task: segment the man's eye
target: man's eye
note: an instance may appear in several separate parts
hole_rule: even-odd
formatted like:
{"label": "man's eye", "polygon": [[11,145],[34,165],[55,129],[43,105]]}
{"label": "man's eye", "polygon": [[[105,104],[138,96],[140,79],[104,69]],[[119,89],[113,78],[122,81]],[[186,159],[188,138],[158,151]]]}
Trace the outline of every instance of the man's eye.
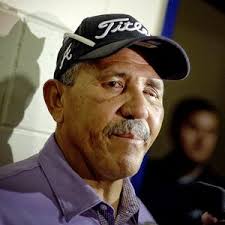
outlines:
{"label": "man's eye", "polygon": [[144,92],[143,90],[144,94],[148,95],[149,97],[158,98],[159,98],[159,96],[157,92],[158,91],[152,90],[144,90]]}
{"label": "man's eye", "polygon": [[104,84],[106,85],[106,86],[114,88],[123,88],[124,86],[124,84],[120,81],[110,81]]}

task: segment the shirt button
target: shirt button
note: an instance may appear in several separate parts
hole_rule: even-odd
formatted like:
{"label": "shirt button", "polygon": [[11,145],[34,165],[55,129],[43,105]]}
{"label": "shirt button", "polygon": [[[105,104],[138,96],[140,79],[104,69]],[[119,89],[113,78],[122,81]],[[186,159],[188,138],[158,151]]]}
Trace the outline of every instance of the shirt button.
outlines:
{"label": "shirt button", "polygon": [[100,207],[101,210],[106,211],[107,210],[107,206],[103,204],[101,204]]}

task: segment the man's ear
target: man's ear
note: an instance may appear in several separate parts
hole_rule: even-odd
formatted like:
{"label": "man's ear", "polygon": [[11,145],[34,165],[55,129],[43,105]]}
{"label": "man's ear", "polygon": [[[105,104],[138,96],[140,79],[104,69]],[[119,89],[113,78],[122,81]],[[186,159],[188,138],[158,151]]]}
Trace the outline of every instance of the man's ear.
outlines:
{"label": "man's ear", "polygon": [[51,79],[44,84],[43,91],[44,99],[49,111],[53,118],[57,123],[61,123],[63,122],[64,110],[63,102],[62,100],[64,88],[63,90],[63,84],[57,80]]}

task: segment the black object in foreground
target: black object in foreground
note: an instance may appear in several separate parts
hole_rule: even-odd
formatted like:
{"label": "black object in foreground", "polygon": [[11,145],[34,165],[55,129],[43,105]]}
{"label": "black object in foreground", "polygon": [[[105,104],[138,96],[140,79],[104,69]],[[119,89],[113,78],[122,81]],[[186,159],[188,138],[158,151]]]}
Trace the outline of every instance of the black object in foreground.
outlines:
{"label": "black object in foreground", "polygon": [[190,184],[189,191],[193,192],[193,197],[190,205],[193,205],[204,211],[209,213],[214,216],[220,220],[225,220],[225,189],[219,186],[218,186],[203,182],[196,182],[191,185]]}

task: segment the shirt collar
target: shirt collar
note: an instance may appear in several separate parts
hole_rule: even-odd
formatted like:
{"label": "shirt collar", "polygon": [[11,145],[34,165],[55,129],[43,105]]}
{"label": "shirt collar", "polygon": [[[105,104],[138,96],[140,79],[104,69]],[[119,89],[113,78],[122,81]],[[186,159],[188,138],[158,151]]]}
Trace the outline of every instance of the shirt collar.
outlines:
{"label": "shirt collar", "polygon": [[[80,214],[85,211],[93,207],[102,202],[96,193],[94,189],[85,182],[70,166],[65,159],[62,152],[59,147],[55,140],[54,134],[52,134],[46,143],[39,155],[39,162],[42,169],[59,203],[61,209],[67,221],[68,221],[74,216]],[[124,179],[119,211],[124,211],[129,209],[131,215],[137,214],[139,207],[139,203],[136,196],[135,192],[128,178]]]}
{"label": "shirt collar", "polygon": [[139,201],[137,199],[135,191],[132,185],[131,184],[130,180],[127,177],[125,180],[124,178],[122,193],[121,198],[121,202],[120,207],[127,208],[129,208],[130,205],[134,211],[132,212],[135,213],[138,211],[138,210],[140,206]]}
{"label": "shirt collar", "polygon": [[121,195],[120,203],[118,211],[118,214],[126,215],[126,217],[128,217],[132,218],[132,216],[135,221],[138,221],[138,214],[140,206],[140,203],[137,198],[133,187],[131,184],[129,179],[127,178],[125,178],[123,183],[123,187]]}

